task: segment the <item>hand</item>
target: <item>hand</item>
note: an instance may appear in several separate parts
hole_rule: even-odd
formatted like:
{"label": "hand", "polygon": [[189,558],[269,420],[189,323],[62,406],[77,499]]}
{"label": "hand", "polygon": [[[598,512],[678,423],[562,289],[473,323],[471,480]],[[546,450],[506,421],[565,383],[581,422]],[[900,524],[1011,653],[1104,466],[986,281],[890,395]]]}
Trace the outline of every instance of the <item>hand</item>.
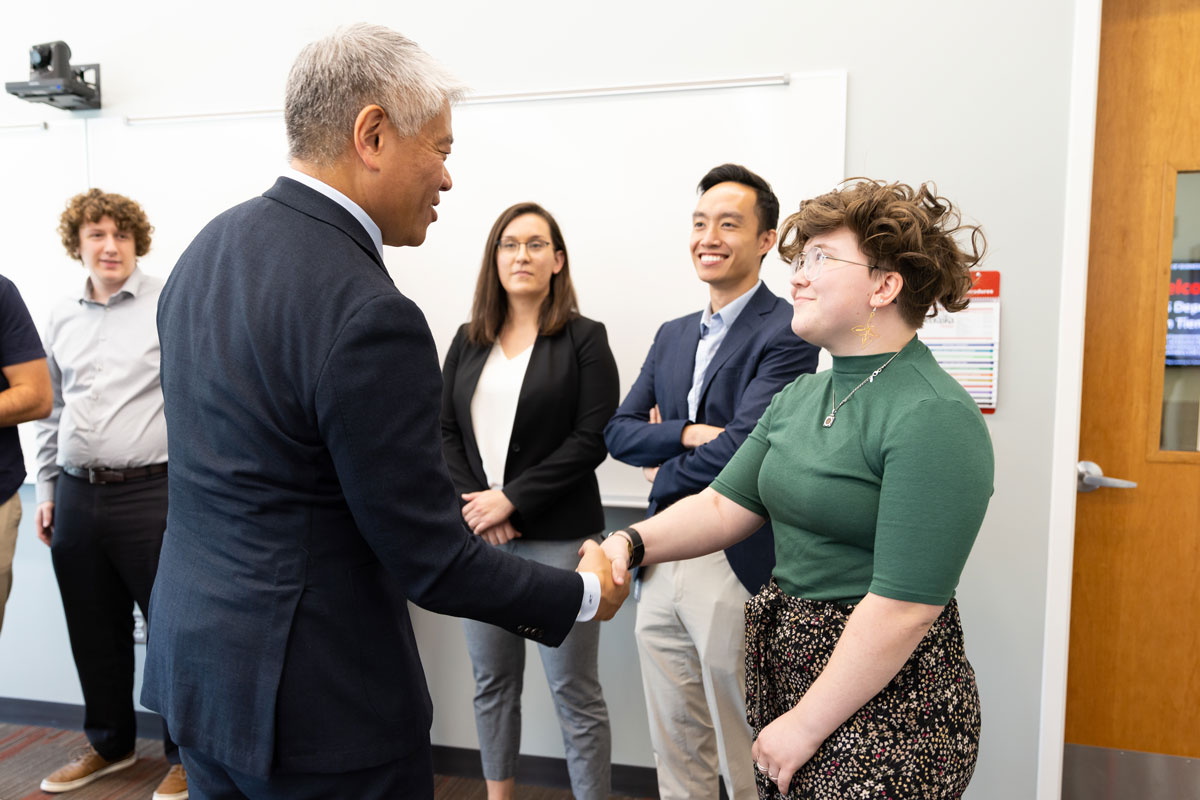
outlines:
{"label": "hand", "polygon": [[693,449],[708,443],[724,432],[725,428],[704,424],[694,423],[683,427],[681,435],[681,442],[687,449]]}
{"label": "hand", "polygon": [[37,506],[35,514],[35,528],[37,536],[45,545],[50,546],[53,529],[54,505],[54,501],[45,501]]}
{"label": "hand", "polygon": [[651,483],[655,481],[659,469],[658,465],[653,467],[642,467],[643,474],[647,481]]}
{"label": "hand", "polygon": [[649,411],[648,424],[662,424],[662,417],[659,408],[656,403]]}
{"label": "hand", "polygon": [[479,531],[478,535],[490,544],[496,546],[503,544],[516,538],[521,537],[521,533],[514,528],[510,521],[506,520],[498,525]]}
{"label": "hand", "polygon": [[594,541],[589,539],[584,542],[579,552],[582,557],[576,572],[593,572],[599,579],[601,587],[601,599],[594,619],[608,620],[613,617],[629,593],[628,581],[618,585],[614,580],[614,570],[604,549]]}
{"label": "hand", "polygon": [[462,509],[462,516],[472,531],[478,534],[507,520],[516,509],[501,489],[492,489],[483,491],[466,493],[461,496],[467,503]]}
{"label": "hand", "polygon": [[[613,582],[618,585],[624,585],[628,579],[629,569],[628,564],[630,548],[630,540],[624,534],[614,534],[603,541],[601,548],[611,563],[611,572]],[[581,547],[580,556],[585,551]]]}
{"label": "hand", "polygon": [[775,782],[781,794],[786,795],[793,775],[812,757],[823,741],[809,734],[794,708],[770,723],[762,730],[752,746],[752,755],[757,769]]}

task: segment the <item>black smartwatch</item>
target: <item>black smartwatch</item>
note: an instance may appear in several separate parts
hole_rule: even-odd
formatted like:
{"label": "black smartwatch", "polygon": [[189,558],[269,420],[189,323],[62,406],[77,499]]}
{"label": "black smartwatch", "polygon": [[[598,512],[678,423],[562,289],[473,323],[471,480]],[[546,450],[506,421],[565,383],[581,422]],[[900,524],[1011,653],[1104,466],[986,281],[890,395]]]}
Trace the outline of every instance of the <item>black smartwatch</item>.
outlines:
{"label": "black smartwatch", "polygon": [[632,527],[623,528],[615,530],[606,535],[606,539],[617,534],[624,534],[627,539],[629,544],[628,563],[628,568],[632,569],[640,565],[644,557],[644,544],[641,535]]}

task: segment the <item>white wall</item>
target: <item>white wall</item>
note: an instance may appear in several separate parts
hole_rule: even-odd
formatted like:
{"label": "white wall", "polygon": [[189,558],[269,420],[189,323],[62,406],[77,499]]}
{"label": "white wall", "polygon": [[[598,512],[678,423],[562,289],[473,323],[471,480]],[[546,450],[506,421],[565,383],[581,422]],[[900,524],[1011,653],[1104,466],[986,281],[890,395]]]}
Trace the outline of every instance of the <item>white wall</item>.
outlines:
{"label": "white wall", "polygon": [[[424,5],[357,0],[265,11],[256,5],[223,1],[167,4],[132,0],[115,7],[73,2],[9,7],[0,34],[0,73],[6,81],[24,79],[28,45],[61,37],[73,47],[76,61],[101,61],[107,114],[123,115],[278,107],[287,67],[301,44],[344,22],[365,19],[390,25],[413,37],[482,93],[845,68],[849,76],[846,155],[847,174],[915,181],[930,179],[985,227],[992,247],[988,266],[1003,272],[1003,343],[998,412],[988,420],[998,457],[995,497],[959,591],[970,657],[976,666],[984,702],[984,743],[970,798],[1031,797],[1035,790],[1049,543],[1050,481],[1057,367],[1055,352],[1063,238],[1073,11],[1070,3],[972,0],[950,3],[862,0],[856,3],[798,2],[580,3],[543,2]],[[63,658],[61,612],[27,602],[36,569],[21,559],[8,623],[0,647],[0,695],[45,697],[32,687],[50,659]],[[438,709],[435,738],[441,744],[475,746],[460,628],[455,621],[419,617],[418,627]],[[636,670],[627,610],[605,634],[610,698],[622,715],[614,756],[619,763],[651,763],[631,705]],[[530,697],[525,751],[549,756],[562,753],[546,706]],[[0,97],[0,124],[63,113]],[[640,144],[670,157],[672,145],[648,129]],[[718,99],[694,123],[702,136],[706,116],[738,113]],[[683,249],[689,208],[681,208],[679,229],[662,231]],[[20,628],[12,617],[42,614],[44,625]],[[78,695],[67,680],[51,694],[66,702]],[[635,186],[581,187],[581,191],[637,192]],[[19,653],[21,680],[3,666]],[[823,125],[822,108],[812,108],[809,125]],[[44,557],[23,542],[22,559]],[[390,258],[402,278],[404,255]],[[171,182],[170,163],[163,164],[163,182]]]}

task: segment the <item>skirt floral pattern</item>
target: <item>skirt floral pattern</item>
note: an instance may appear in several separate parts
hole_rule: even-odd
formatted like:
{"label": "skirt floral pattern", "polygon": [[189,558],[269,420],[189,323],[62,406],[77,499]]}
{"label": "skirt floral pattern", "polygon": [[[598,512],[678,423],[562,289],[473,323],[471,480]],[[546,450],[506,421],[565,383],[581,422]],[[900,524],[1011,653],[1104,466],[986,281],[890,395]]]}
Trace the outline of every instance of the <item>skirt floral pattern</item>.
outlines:
{"label": "skirt floral pattern", "polygon": [[[973,670],[965,656],[957,603],[952,598],[896,677],[878,694],[829,736],[809,761],[794,775],[786,797],[808,800],[928,800],[960,797],[967,787],[976,764],[981,723],[979,698]],[[832,602],[794,598],[782,592],[774,580],[746,604],[746,691],[748,720],[755,736],[774,719],[795,706],[826,665],[854,607]],[[760,798],[783,798],[772,780],[755,771]]]}

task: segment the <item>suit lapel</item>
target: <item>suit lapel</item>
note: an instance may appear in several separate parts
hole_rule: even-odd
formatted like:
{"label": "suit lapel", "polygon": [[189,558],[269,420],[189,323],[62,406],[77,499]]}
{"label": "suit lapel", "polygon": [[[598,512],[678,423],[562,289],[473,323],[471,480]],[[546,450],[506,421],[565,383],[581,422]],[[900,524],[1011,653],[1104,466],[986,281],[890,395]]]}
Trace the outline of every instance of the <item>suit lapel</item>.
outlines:
{"label": "suit lapel", "polygon": [[511,437],[519,442],[523,440],[526,429],[534,429],[535,420],[527,420],[526,418],[534,407],[530,396],[537,385],[554,384],[556,377],[551,363],[553,343],[552,338],[539,333],[533,343],[518,397]]}
{"label": "suit lapel", "polygon": [[[667,373],[669,377],[665,384],[671,390],[667,397],[670,403],[660,403],[660,410],[667,419],[688,417],[688,407],[687,398],[693,382],[696,352],[700,336],[699,326],[702,313],[697,312],[684,318],[673,348],[668,351],[668,357],[671,362],[668,366]],[[679,394],[675,395],[677,389]]]}
{"label": "suit lapel", "polygon": [[759,287],[728,332],[706,370],[700,396],[701,405],[713,377],[719,369],[753,337],[771,311],[777,298],[765,285]]}
{"label": "suit lapel", "polygon": [[386,268],[370,236],[359,221],[343,207],[336,202],[313,189],[287,177],[280,177],[273,186],[264,193],[265,197],[282,203],[306,215],[330,225],[345,233],[368,254],[381,270],[386,273]]}
{"label": "suit lapel", "polygon": [[453,401],[455,405],[456,414],[462,433],[472,471],[481,484],[486,486],[487,482],[474,432],[470,406],[484,365],[492,348],[469,344],[464,349],[459,362],[459,374],[455,383]]}

